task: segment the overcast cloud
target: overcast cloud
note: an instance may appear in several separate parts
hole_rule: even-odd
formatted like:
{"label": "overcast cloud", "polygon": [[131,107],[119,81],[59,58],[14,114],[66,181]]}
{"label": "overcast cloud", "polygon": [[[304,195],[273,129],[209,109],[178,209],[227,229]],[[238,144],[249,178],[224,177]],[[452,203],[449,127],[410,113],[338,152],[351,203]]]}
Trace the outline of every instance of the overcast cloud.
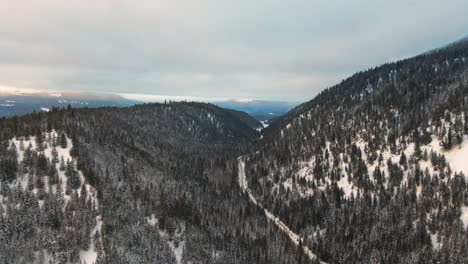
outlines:
{"label": "overcast cloud", "polygon": [[253,98],[303,101],[312,97],[320,91],[355,72],[386,62],[414,55],[448,43],[468,34],[468,0],[435,1],[331,0],[316,1],[308,0],[239,0],[235,1],[213,0],[174,0],[168,1],[150,0],[146,1],[88,0],[0,0],[0,85],[7,86],[100,92],[234,98]]}

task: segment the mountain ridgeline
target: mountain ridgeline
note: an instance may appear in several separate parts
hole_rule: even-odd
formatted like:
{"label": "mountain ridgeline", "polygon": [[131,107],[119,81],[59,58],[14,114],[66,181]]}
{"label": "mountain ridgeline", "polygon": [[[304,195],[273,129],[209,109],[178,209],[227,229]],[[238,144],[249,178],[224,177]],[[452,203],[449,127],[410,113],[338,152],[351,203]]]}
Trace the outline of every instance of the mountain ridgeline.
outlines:
{"label": "mountain ridgeline", "polygon": [[0,263],[304,263],[468,263],[468,165],[468,41],[460,41],[441,49],[358,73],[319,94],[316,98],[297,107],[258,133],[260,123],[244,113],[201,103],[144,104],[125,108],[112,107],[52,109],[48,112],[0,119]]}
{"label": "mountain ridgeline", "polygon": [[263,131],[264,137],[255,153],[249,155],[246,166],[246,173],[254,197],[304,238],[304,242],[323,261],[331,263],[468,263],[468,191],[466,182],[468,178],[468,69],[468,41],[465,40],[416,57],[384,65],[358,73],[319,94],[316,98],[299,106]]}
{"label": "mountain ridgeline", "polygon": [[20,117],[0,119],[0,176],[1,180],[0,213],[0,263],[245,263],[269,263],[273,260],[283,263],[298,263],[298,251],[287,237],[277,232],[258,208],[249,203],[237,184],[237,157],[252,150],[259,134],[230,112],[210,104],[192,103],[144,104],[127,108],[69,109],[53,109],[47,113],[34,113]]}

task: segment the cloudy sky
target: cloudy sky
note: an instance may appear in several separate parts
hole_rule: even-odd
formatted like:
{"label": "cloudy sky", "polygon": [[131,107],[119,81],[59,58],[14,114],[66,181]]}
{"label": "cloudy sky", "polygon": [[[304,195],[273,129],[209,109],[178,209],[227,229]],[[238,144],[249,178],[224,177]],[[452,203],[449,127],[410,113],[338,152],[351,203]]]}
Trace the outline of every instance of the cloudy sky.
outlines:
{"label": "cloudy sky", "polygon": [[414,55],[445,44],[468,34],[468,0],[419,0],[352,0],[230,0],[137,0],[129,1],[107,0],[0,0],[0,85],[6,86],[62,90],[205,97],[250,98],[303,101],[312,97],[318,92],[355,72],[386,62]]}

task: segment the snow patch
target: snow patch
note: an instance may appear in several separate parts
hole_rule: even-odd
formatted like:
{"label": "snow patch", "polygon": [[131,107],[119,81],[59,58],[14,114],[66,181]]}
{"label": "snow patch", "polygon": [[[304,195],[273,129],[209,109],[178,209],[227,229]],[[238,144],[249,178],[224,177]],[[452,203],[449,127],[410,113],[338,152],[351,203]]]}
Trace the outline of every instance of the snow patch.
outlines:
{"label": "snow patch", "polygon": [[[245,173],[245,162],[242,156],[238,158],[238,182],[240,187],[243,192],[247,194],[251,202],[256,205],[263,209],[266,216],[268,220],[272,222],[281,230],[287,235],[294,244],[298,246],[303,240],[299,235],[295,233],[283,222],[273,214],[262,206],[256,199],[253,195],[251,191],[248,187],[248,182]],[[306,254],[310,260],[314,260],[318,257],[305,245],[303,245],[303,249]],[[320,261],[321,264],[327,264],[324,262]]]}
{"label": "snow patch", "polygon": [[[87,251],[79,251],[80,263],[92,264],[96,263],[97,255],[93,241],[94,237],[97,232],[101,233],[102,221],[101,216],[96,216],[96,224],[90,234],[90,245]],[[18,158],[18,163],[23,163],[25,152],[27,148],[31,147],[32,150],[37,150],[36,136],[32,136],[27,139],[23,137],[19,138],[14,138],[9,141],[9,146],[15,145]],[[61,184],[54,185],[52,191],[58,192],[58,191],[62,192],[64,199],[64,204],[63,208],[64,210],[71,196],[66,194],[67,178],[64,171],[60,171],[60,162],[55,164]],[[44,134],[44,149],[40,151],[44,154],[45,157],[52,161],[54,149],[51,143],[59,138],[59,134],[54,129],[53,131]],[[55,146],[55,151],[57,151],[57,158],[72,162],[72,163],[76,170],[76,159],[73,158],[70,153],[73,147],[73,143],[70,138],[66,137],[67,147],[63,148],[59,145]],[[87,183],[81,170],[77,170],[80,179],[81,185],[78,189],[79,190],[84,183],[87,191],[87,199],[91,199],[91,202],[98,208],[97,194],[95,189]],[[25,174],[16,180],[11,186],[12,187],[22,188],[23,190],[27,190],[29,175]],[[44,179],[45,186],[48,187],[49,180],[47,175]],[[44,201],[39,199],[38,203],[40,208],[43,208]],[[3,196],[0,195],[0,205],[3,205]],[[36,195],[38,190],[35,188],[31,191]],[[82,195],[81,194],[78,190],[78,195]],[[48,190],[49,188],[45,188],[43,189]]]}
{"label": "snow patch", "polygon": [[169,241],[167,243],[173,252],[175,256],[177,264],[182,264],[182,259],[183,253],[185,246],[185,240],[183,239],[184,233],[186,228],[184,224],[180,224],[180,229],[171,237],[165,232],[161,230],[158,230],[159,233],[161,237],[165,238]]}
{"label": "snow patch", "polygon": [[445,155],[446,160],[450,165],[451,169],[455,172],[460,172],[460,171],[464,173],[465,177],[468,177],[468,140],[465,139],[461,145],[452,147],[453,148],[447,151],[443,150],[438,139],[434,139],[429,145],[430,148],[439,153]]}
{"label": "snow patch", "polygon": [[151,217],[147,217],[146,219],[148,224],[154,227],[158,222],[158,220],[153,213],[152,215],[151,213]]}
{"label": "snow patch", "polygon": [[461,209],[461,219],[464,225],[465,229],[467,229],[468,227],[468,206],[463,206]]}

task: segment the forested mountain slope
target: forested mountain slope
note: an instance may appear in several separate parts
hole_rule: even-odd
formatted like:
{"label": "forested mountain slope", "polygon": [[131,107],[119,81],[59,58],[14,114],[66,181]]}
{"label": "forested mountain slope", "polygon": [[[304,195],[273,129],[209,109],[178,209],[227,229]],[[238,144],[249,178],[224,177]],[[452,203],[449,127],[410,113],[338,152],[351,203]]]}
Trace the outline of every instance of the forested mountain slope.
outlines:
{"label": "forested mountain slope", "polygon": [[301,263],[468,263],[468,77],[468,41],[459,41],[452,45],[405,60],[380,66],[354,75],[296,108],[263,131],[261,139],[246,116],[208,104],[194,103],[146,104],[127,108],[53,109],[49,112],[0,119],[0,263]]}
{"label": "forested mountain slope", "polygon": [[246,158],[246,176],[255,198],[305,239],[305,243],[324,261],[331,263],[468,263],[468,191],[466,182],[468,174],[468,44],[466,40],[416,57],[384,65],[358,73],[319,94],[316,98],[299,106],[264,130],[257,150]]}
{"label": "forested mountain slope", "polygon": [[299,263],[303,256],[284,234],[279,233],[267,220],[262,212],[248,202],[248,198],[240,191],[237,182],[237,157],[252,150],[258,134],[229,112],[209,104],[187,103],[141,105],[127,108],[71,109],[54,109],[48,113],[36,113],[17,118],[0,119],[0,203],[0,263],[94,263]]}
{"label": "forested mountain slope", "polygon": [[251,128],[258,131],[262,129],[263,129],[263,124],[259,121],[253,117],[248,114],[244,112],[232,109],[225,109],[229,112],[235,116],[240,120],[246,124]]}

